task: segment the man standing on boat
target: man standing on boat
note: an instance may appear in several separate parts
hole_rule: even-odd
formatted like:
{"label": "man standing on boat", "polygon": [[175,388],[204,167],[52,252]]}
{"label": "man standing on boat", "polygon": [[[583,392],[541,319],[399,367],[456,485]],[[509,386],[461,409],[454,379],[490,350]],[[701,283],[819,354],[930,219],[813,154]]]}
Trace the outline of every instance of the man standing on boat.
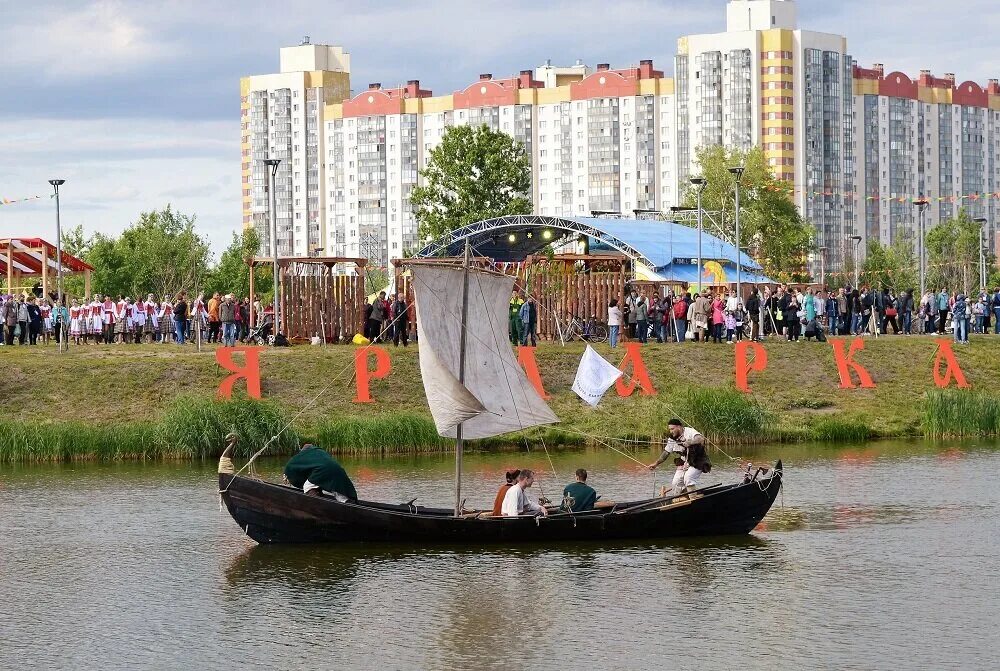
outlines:
{"label": "man standing on boat", "polygon": [[504,498],[501,510],[503,516],[538,515],[547,516],[548,512],[546,508],[530,500],[524,491],[534,483],[534,472],[529,469],[522,469],[518,475],[516,484],[510,487]]}
{"label": "man standing on boat", "polygon": [[668,421],[668,432],[669,438],[663,451],[658,460],[648,465],[649,470],[654,470],[674,453],[680,454],[676,462],[677,468],[673,479],[672,486],[675,492],[682,493],[695,486],[703,473],[711,471],[711,464],[707,456],[704,436],[692,427],[685,427],[681,420],[675,418]]}

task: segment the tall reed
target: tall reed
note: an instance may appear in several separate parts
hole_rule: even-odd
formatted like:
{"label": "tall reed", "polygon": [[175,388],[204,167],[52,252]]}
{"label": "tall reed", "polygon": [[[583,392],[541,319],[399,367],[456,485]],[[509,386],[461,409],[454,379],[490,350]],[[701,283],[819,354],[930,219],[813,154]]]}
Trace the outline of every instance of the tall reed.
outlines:
{"label": "tall reed", "polygon": [[771,439],[773,432],[774,416],[754,397],[732,388],[692,388],[687,389],[681,396],[681,406],[685,414],[680,418],[698,429],[716,442],[757,442]]}
{"label": "tall reed", "polygon": [[972,436],[987,436],[1000,435],[1000,397],[980,392],[972,392],[964,390],[934,390],[925,395],[922,406],[921,423],[923,434],[930,438]]}
{"label": "tall reed", "polygon": [[862,442],[875,437],[875,431],[861,418],[820,417],[808,420],[808,433],[814,440],[829,442]]}
{"label": "tall reed", "polygon": [[317,444],[331,451],[346,454],[391,454],[419,452],[446,448],[452,443],[438,435],[434,422],[426,417],[410,413],[396,413],[345,417],[328,420],[320,424],[315,433]]}

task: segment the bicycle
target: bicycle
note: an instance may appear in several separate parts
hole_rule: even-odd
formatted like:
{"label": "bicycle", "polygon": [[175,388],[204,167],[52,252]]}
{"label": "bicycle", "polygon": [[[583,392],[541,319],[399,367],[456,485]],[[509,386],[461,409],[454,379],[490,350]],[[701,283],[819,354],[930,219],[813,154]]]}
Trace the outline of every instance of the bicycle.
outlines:
{"label": "bicycle", "polygon": [[582,341],[591,343],[604,342],[608,341],[608,330],[606,326],[598,322],[596,317],[592,317],[586,321],[575,315],[562,329],[562,336],[565,341],[569,342],[579,338]]}

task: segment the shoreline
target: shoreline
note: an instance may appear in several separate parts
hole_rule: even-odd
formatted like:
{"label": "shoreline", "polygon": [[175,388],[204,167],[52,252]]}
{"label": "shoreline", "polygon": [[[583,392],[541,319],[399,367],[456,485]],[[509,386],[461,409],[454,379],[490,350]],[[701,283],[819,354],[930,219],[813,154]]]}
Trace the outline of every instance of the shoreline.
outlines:
{"label": "shoreline", "polygon": [[[0,391],[0,402],[10,409],[0,424],[0,462],[175,460],[217,458],[225,435],[234,428],[244,436],[237,457],[248,456],[290,420],[292,424],[268,455],[289,454],[301,442],[313,442],[342,455],[430,454],[449,451],[450,442],[437,436],[424,400],[415,348],[387,348],[393,370],[387,378],[370,380],[373,404],[354,403],[353,366],[355,346],[303,347],[261,351],[262,402],[248,400],[238,384],[234,402],[215,401],[216,388],[227,373],[217,366],[211,345],[200,352],[171,345],[79,346],[60,356],[52,346],[0,348],[0,362],[9,380]],[[534,353],[550,404],[563,423],[501,438],[472,442],[468,449],[485,451],[524,450],[524,440],[556,449],[597,445],[606,440],[643,443],[660,439],[670,418],[677,415],[721,446],[812,442],[833,444],[895,438],[986,437],[1000,435],[1000,393],[1000,368],[995,363],[1000,341],[984,336],[955,352],[972,388],[937,390],[932,381],[934,339],[888,337],[865,341],[865,349],[854,357],[872,373],[876,389],[840,389],[829,343],[767,342],[768,367],[750,375],[751,395],[734,389],[734,347],[723,344],[648,344],[640,350],[657,395],[620,398],[611,389],[596,409],[583,404],[570,389],[583,348],[581,344],[542,343]],[[617,365],[624,352],[597,345],[597,351]]]}

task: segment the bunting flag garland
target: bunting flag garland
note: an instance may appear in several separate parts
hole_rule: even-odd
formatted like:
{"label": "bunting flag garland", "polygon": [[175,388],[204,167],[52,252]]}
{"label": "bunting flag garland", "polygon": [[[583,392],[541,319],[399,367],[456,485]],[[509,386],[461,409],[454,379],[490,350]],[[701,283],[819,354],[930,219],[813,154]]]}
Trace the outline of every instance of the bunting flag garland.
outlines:
{"label": "bunting flag garland", "polygon": [[[38,200],[43,197],[39,195],[38,195],[14,199],[0,198],[0,206],[5,206],[28,201]],[[51,194],[49,197],[52,198]]]}
{"label": "bunting flag garland", "polygon": [[[925,199],[929,202],[936,202],[957,203],[963,201],[976,201],[994,199],[1000,200],[1000,191],[994,192],[987,191],[934,197],[906,195],[899,195],[883,196],[877,193],[863,196],[863,199],[868,202],[905,203],[912,204]],[[800,193],[809,198],[830,197],[839,196],[845,198],[852,198],[863,195],[855,191],[820,190],[809,190],[787,181],[779,181],[762,187],[766,190],[785,193],[789,195]]]}

